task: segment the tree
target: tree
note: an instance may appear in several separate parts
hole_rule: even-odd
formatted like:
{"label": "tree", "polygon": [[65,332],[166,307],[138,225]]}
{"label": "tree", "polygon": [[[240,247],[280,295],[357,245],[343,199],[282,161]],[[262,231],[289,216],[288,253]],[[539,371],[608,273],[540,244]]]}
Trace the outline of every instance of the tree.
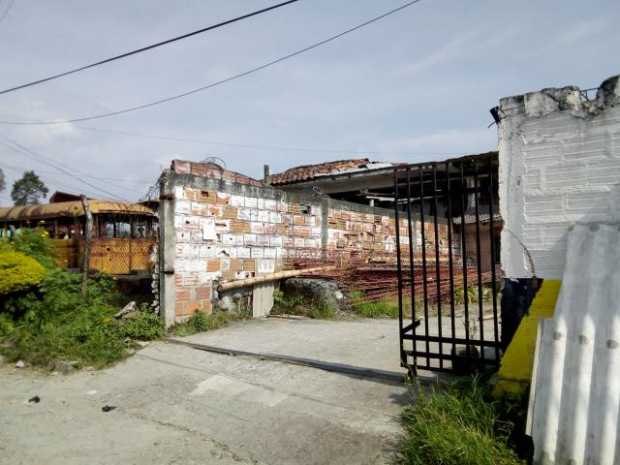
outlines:
{"label": "tree", "polygon": [[0,192],[2,192],[6,187],[5,176],[3,171],[0,167]]}
{"label": "tree", "polygon": [[38,204],[40,199],[46,197],[49,191],[48,189],[38,176],[32,171],[26,171],[21,179],[17,180],[13,185],[11,196],[16,206]]}

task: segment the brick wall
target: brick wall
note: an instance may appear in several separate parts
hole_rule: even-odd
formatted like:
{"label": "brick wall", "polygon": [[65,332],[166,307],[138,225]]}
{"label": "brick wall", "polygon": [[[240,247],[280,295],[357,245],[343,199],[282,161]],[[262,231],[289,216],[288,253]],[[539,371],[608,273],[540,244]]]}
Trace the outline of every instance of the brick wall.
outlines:
{"label": "brick wall", "polygon": [[547,89],[514,97],[505,98],[500,101],[500,114],[503,118],[499,126],[500,188],[500,207],[505,223],[502,239],[502,266],[507,277],[529,277],[533,271],[523,246],[528,249],[533,259],[536,276],[560,280],[564,266],[565,242],[569,224],[595,221],[612,222],[620,220],[620,92],[618,76],[605,81],[598,90],[597,96],[591,100],[585,99],[578,88]]}
{"label": "brick wall", "polygon": [[[292,268],[327,265],[346,266],[369,262],[394,264],[396,260],[396,239],[395,222],[391,211],[325,198],[285,192],[265,186],[259,182],[218,168],[197,168],[194,163],[174,161],[169,175],[174,211],[174,285],[176,293],[174,300],[174,319],[179,320],[197,311],[211,312],[216,301],[216,289],[219,282],[246,278]],[[408,254],[408,236],[406,219],[402,219],[400,232],[403,253]],[[427,224],[427,247],[434,247],[433,224]],[[446,244],[447,227],[443,223],[439,227],[442,247]],[[414,241],[421,242],[417,232],[420,226],[417,222],[414,227]]]}

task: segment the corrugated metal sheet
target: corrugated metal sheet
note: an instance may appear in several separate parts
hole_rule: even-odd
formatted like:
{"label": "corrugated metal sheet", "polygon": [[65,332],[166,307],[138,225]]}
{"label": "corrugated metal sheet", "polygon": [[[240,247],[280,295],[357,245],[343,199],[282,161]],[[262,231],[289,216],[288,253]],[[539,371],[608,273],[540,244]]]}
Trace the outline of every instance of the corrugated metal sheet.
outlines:
{"label": "corrugated metal sheet", "polygon": [[365,158],[361,159],[354,159],[333,161],[311,165],[304,165],[291,168],[281,173],[271,175],[271,185],[280,185],[295,182],[305,181],[313,179],[319,176],[337,173],[353,169],[361,169],[370,163],[369,159]]}
{"label": "corrugated metal sheet", "polygon": [[553,319],[542,321],[539,330],[528,424],[535,446],[535,464],[611,465],[620,463],[619,431],[620,401],[620,234],[618,225],[575,225],[568,235],[566,262],[561,288]]}
{"label": "corrugated metal sheet", "polygon": [[[59,217],[75,217],[84,215],[84,211],[80,200],[37,205],[20,206],[5,208],[0,208],[0,219],[5,221],[37,219]],[[154,211],[146,206],[140,204],[108,201],[102,200],[90,200],[89,205],[93,214],[107,213],[124,214],[136,214],[154,216]]]}

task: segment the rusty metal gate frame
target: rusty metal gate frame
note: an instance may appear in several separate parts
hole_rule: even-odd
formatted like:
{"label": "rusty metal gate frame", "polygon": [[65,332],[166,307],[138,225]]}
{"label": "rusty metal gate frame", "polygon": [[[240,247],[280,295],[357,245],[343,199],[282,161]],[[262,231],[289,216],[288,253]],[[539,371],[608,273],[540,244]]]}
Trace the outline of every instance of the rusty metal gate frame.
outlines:
{"label": "rusty metal gate frame", "polygon": [[[442,372],[453,372],[473,363],[477,369],[497,368],[500,358],[500,335],[497,292],[499,288],[496,266],[496,239],[494,235],[496,217],[494,194],[497,190],[497,154],[485,154],[436,162],[397,166],[394,170],[394,210],[396,222],[400,356],[402,365],[414,376],[418,369]],[[486,216],[489,227],[492,319],[493,323],[491,334],[485,334],[481,262],[481,216]],[[438,224],[438,202],[443,196],[447,200],[448,294],[442,298],[441,282],[446,270],[441,270]],[[464,334],[457,334],[455,310],[456,275],[462,275]],[[467,258],[466,217],[474,223],[476,249],[473,268]],[[478,296],[477,309],[468,302],[468,274],[472,273],[472,268],[476,270],[473,284],[477,286]],[[483,191],[480,180],[486,178],[488,204],[485,212],[481,211],[480,195]],[[433,321],[429,320],[430,288],[435,292],[437,314]],[[425,226],[432,222],[434,250],[427,251],[427,240]],[[419,222],[422,247],[414,240],[413,221]],[[473,215],[466,215],[465,210],[471,193],[475,199]],[[403,218],[407,220],[407,235],[404,242],[409,244],[406,251],[402,240],[401,227]],[[435,263],[434,277],[428,269],[428,252],[432,253]],[[469,330],[471,321],[476,321],[479,326],[479,338]],[[423,207],[425,198],[431,201],[432,212],[426,213]],[[407,297],[409,301],[411,319],[404,316]],[[454,222],[461,224],[459,237],[455,237]],[[444,331],[443,323],[445,318],[449,319],[449,327]],[[421,262],[415,258],[419,247],[421,254]],[[415,289],[420,277],[423,289]],[[417,211],[411,204],[419,204]],[[456,198],[460,205],[453,205]]]}

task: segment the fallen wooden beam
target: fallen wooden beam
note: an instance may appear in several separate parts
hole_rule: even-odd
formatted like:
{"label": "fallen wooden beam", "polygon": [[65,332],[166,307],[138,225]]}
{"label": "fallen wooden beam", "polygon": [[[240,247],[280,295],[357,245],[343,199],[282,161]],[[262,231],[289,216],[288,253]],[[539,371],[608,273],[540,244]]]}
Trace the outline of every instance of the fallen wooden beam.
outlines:
{"label": "fallen wooden beam", "polygon": [[319,267],[300,269],[282,271],[244,279],[227,281],[221,282],[218,288],[218,292],[244,287],[252,286],[256,284],[278,280],[301,275],[309,273],[329,271],[335,269],[335,266],[328,266],[324,267]]}

